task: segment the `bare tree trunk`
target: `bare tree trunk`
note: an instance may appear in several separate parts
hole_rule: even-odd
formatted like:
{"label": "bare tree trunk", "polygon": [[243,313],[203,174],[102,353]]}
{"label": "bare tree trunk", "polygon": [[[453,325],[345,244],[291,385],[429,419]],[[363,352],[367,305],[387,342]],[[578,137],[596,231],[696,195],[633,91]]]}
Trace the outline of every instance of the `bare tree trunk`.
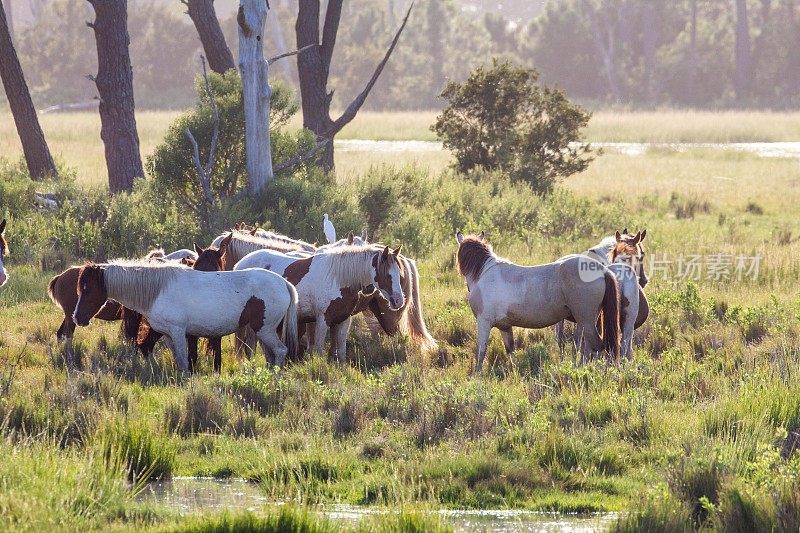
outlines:
{"label": "bare tree trunk", "polygon": [[697,81],[698,65],[697,42],[697,27],[698,11],[697,0],[691,0],[690,41],[687,62],[687,101],[695,105],[697,101]]}
{"label": "bare tree trunk", "polygon": [[311,44],[311,48],[297,56],[304,127],[314,132],[319,140],[330,140],[318,161],[319,165],[328,172],[334,168],[334,160],[333,137],[354,118],[362,106],[389,59],[409,18],[413,4],[409,6],[401,25],[394,37],[383,59],[377,66],[362,92],[350,103],[343,114],[334,121],[330,116],[330,108],[333,92],[327,92],[327,86],[331,62],[341,15],[343,0],[329,0],[320,43],[320,0],[302,0],[299,4],[296,28],[297,49],[303,49]]}
{"label": "bare tree trunk", "polygon": [[[12,0],[6,0],[6,9],[5,7],[8,28],[8,32],[11,37],[12,45],[14,38],[15,30],[14,23],[13,4]],[[2,4],[2,0],[0,0],[0,8],[2,8]]]}
{"label": "bare tree trunk", "polygon": [[239,39],[239,65],[243,89],[243,99],[245,114],[245,143],[247,162],[248,188],[251,193],[257,193],[263,190],[267,183],[273,179],[273,174],[269,127],[269,120],[271,89],[268,82],[268,64],[263,55],[264,28],[269,6],[265,0],[240,0],[237,18]]}
{"label": "bare tree trunk", "polygon": [[658,27],[655,20],[655,5],[648,1],[642,3],[642,17],[643,53],[644,81],[645,85],[644,90],[644,94],[646,102],[651,105],[655,102],[655,64],[656,48],[658,37]]}
{"label": "bare tree trunk", "polygon": [[[616,41],[615,28],[608,16],[607,11],[610,7],[604,3],[600,5],[597,13],[589,0],[584,0],[583,4],[590,18],[593,28],[593,34],[595,47],[603,63],[603,68],[609,88],[614,100],[618,102],[622,100],[622,94],[619,83],[616,68]],[[598,20],[600,17],[602,21]]]}
{"label": "bare tree trunk", "polygon": [[214,8],[214,0],[181,0],[187,7],[187,11],[197,30],[210,67],[213,71],[221,74],[231,69],[235,69],[234,58],[226,42]]}
{"label": "bare tree trunk", "polygon": [[129,52],[129,37],[127,29],[127,0],[88,0],[95,10],[95,22],[86,24],[94,30],[98,55],[98,73],[94,80],[100,96],[99,110],[101,121],[101,138],[104,143],[110,190],[112,194],[123,191],[131,191],[135,178],[144,176],[140,154],[139,141],[136,124],[131,62]]}
{"label": "bare tree trunk", "polygon": [[749,29],[746,0],[736,0],[736,28],[735,51],[735,80],[734,78],[736,97],[741,104],[750,96],[750,91],[752,84],[752,60],[751,41],[749,33]]}
{"label": "bare tree trunk", "polygon": [[40,179],[49,175],[56,176],[56,169],[42,130],[15,50],[2,1],[0,1],[0,75],[20,139],[29,172],[32,178]]}

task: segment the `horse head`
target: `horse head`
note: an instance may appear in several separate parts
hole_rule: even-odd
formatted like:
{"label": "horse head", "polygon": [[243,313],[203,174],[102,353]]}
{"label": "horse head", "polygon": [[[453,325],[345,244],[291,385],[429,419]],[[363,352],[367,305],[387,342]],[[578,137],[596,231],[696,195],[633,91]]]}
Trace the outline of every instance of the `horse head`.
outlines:
{"label": "horse head", "polygon": [[94,317],[107,300],[107,291],[105,283],[103,270],[100,266],[90,262],[81,268],[78,277],[77,289],[78,291],[78,300],[73,315],[73,319],[76,324],[80,326],[87,326],[93,316]]}
{"label": "horse head", "polygon": [[648,279],[644,271],[644,265],[645,251],[642,244],[646,237],[647,233],[646,229],[636,233],[635,235],[629,233],[626,227],[622,232],[615,232],[616,245],[611,252],[611,262],[620,262],[629,264],[636,272],[639,280],[639,285],[643,288],[647,285]]}
{"label": "horse head", "polygon": [[218,247],[211,246],[205,249],[194,243],[195,252],[199,255],[197,259],[192,266],[193,270],[204,271],[219,271],[224,270],[227,248],[232,238],[233,232],[224,238]]}
{"label": "horse head", "polygon": [[374,273],[374,284],[376,289],[389,303],[390,309],[394,311],[403,307],[405,303],[405,296],[402,289],[401,279],[401,275],[403,267],[399,258],[401,247],[400,245],[394,250],[390,250],[387,245],[383,250],[377,253],[373,261]]}

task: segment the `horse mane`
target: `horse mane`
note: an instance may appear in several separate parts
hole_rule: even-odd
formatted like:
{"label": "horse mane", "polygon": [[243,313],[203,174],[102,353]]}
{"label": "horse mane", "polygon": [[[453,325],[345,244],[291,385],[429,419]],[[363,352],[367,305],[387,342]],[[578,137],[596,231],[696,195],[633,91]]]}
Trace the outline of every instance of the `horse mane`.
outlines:
{"label": "horse mane", "polygon": [[285,235],[257,228],[254,236],[269,240],[275,240],[287,244],[299,246],[301,250],[313,253],[317,248],[313,245],[305,241],[298,239],[294,239]]}
{"label": "horse mane", "polygon": [[373,278],[373,271],[372,258],[381,251],[374,245],[368,246],[343,246],[331,249],[322,254],[313,257],[328,258],[329,275],[342,287],[371,283]]}
{"label": "horse mane", "polygon": [[172,262],[160,263],[151,263],[140,261],[130,261],[118,260],[102,265],[107,292],[114,295],[124,294],[127,302],[127,307],[149,310],[152,304],[162,291],[179,273],[190,269],[184,265]]}
{"label": "horse mane", "polygon": [[409,302],[406,307],[401,318],[400,326],[402,331],[411,337],[411,339],[419,344],[422,350],[432,350],[438,347],[436,340],[432,337],[427,328],[422,313],[422,304],[419,293],[419,277],[416,263],[411,259],[403,257],[401,263],[406,263],[406,281],[403,285],[404,293],[408,288],[411,292],[407,299]]}
{"label": "horse mane", "polygon": [[611,263],[611,254],[613,250],[616,245],[616,239],[614,235],[612,235],[604,238],[596,245],[590,248],[586,252],[592,252],[598,256],[605,258]]}
{"label": "horse mane", "polygon": [[457,264],[459,272],[462,276],[476,280],[478,279],[486,262],[494,255],[490,245],[474,236],[467,236],[461,241],[457,255]]}
{"label": "horse mane", "polygon": [[625,238],[630,236],[625,235],[620,242],[615,242],[615,244],[609,252],[609,260],[612,264],[617,256],[624,253],[634,257],[639,257],[639,250],[637,245],[631,243],[630,240]]}
{"label": "horse mane", "polygon": [[[285,253],[293,251],[304,251],[303,247],[297,244],[282,241],[275,239],[256,236],[238,231],[233,231],[233,237],[227,247],[226,254],[230,254],[234,263],[237,262],[247,254],[260,249],[270,249]],[[214,240],[213,245],[218,246],[226,234]]]}

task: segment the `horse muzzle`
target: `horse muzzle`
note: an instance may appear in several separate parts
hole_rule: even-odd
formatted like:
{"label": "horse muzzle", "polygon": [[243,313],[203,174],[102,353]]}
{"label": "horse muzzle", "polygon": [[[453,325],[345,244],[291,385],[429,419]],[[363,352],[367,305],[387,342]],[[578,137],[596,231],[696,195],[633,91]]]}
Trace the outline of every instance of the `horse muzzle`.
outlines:
{"label": "horse muzzle", "polygon": [[404,296],[399,296],[391,295],[388,299],[390,309],[393,311],[396,311],[402,308],[405,302]]}
{"label": "horse muzzle", "polygon": [[72,317],[75,324],[81,327],[85,327],[89,325],[90,319],[86,319],[82,317],[81,317],[76,313],[74,313]]}

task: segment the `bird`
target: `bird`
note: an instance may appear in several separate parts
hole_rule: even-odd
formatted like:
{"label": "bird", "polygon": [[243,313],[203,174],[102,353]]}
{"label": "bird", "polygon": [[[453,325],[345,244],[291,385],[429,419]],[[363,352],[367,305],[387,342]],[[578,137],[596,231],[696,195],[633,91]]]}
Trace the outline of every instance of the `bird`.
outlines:
{"label": "bird", "polygon": [[324,216],[323,225],[324,233],[329,244],[332,244],[336,242],[336,231],[334,226],[332,222],[331,222],[327,213],[325,213]]}

